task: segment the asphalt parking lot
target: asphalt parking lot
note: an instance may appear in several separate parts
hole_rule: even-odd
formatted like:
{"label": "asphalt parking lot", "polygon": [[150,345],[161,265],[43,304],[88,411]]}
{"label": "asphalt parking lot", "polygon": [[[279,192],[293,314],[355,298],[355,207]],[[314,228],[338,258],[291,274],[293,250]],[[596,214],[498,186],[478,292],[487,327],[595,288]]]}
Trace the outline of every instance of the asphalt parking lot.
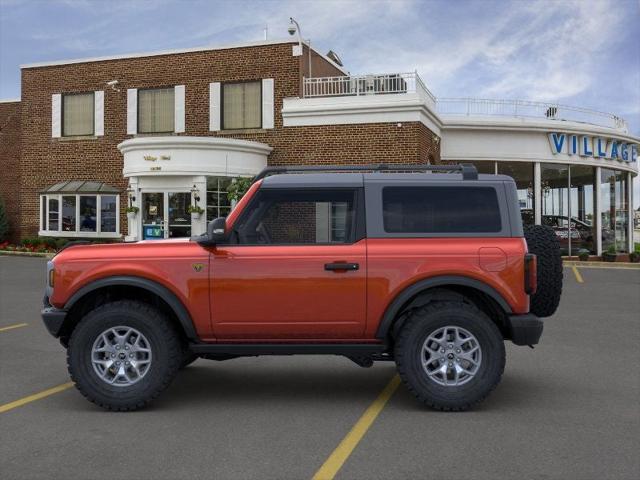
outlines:
{"label": "asphalt parking lot", "polygon": [[[0,257],[0,479],[24,478],[105,479],[228,479],[312,479],[356,423],[395,376],[394,364],[380,363],[366,370],[340,357],[264,357],[218,362],[199,360],[181,373],[169,389],[149,409],[131,413],[106,413],[86,400],[72,387],[36,400],[32,395],[68,383],[64,349],[46,331],[39,318],[45,261],[41,258]],[[640,270],[580,268],[578,277],[571,268],[565,268],[565,289],[559,313],[547,320],[542,342],[535,350],[508,345],[506,373],[499,388],[476,410],[463,413],[440,413],[422,409],[401,384],[385,405],[378,402],[380,412],[359,442],[352,443],[345,462],[335,479],[500,479],[640,479]]]}

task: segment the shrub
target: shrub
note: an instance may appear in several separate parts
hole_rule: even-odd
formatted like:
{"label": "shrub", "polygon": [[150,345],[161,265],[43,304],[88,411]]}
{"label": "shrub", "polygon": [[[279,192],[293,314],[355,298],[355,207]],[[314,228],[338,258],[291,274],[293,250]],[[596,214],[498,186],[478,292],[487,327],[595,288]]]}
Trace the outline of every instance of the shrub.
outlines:
{"label": "shrub", "polygon": [[589,251],[585,249],[580,249],[578,252],[578,258],[582,261],[587,261],[589,258]]}

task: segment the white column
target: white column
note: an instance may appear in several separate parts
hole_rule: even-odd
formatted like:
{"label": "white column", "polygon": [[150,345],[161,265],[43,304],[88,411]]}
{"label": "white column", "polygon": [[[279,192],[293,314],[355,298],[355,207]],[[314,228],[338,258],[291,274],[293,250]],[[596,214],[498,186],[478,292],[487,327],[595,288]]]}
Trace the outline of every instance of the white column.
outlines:
{"label": "white column", "polygon": [[542,194],[543,196],[541,185],[541,169],[540,162],[534,162],[534,212],[535,218],[534,222],[538,225],[542,224]]}
{"label": "white column", "polygon": [[600,186],[601,178],[601,167],[596,167],[594,190],[595,215],[596,237],[596,254],[600,256],[602,253],[602,233],[601,210],[602,205],[601,204]]}
{"label": "white column", "polygon": [[206,232],[207,221],[206,202],[207,197],[206,192],[207,185],[206,184],[206,176],[193,176],[193,183],[198,191],[198,195],[201,200],[196,204],[205,210],[204,212],[197,220],[192,217],[191,234],[193,236],[202,234]]}
{"label": "white column", "polygon": [[627,203],[628,229],[628,252],[630,253],[634,251],[634,242],[633,240],[634,230],[633,226],[634,222],[633,197],[633,177],[631,172],[627,172],[627,183],[628,189],[627,196],[628,194]]}
{"label": "white column", "polygon": [[[141,225],[142,221],[141,219],[143,214],[142,209],[142,202],[140,190],[139,188],[138,177],[131,177],[129,180],[129,188],[133,191],[133,195],[136,200],[131,202],[132,206],[136,206],[140,209],[135,216],[131,217],[127,214],[128,224],[128,231],[124,241],[136,241],[141,240]],[[127,205],[129,204],[129,200],[127,197]]]}

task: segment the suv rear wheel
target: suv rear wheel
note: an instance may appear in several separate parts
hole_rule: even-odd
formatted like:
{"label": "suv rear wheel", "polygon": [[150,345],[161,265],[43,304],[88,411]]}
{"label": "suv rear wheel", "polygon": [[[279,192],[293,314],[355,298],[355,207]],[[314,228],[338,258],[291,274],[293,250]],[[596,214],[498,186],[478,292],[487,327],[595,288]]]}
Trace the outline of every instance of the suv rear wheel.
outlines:
{"label": "suv rear wheel", "polygon": [[150,305],[140,302],[123,300],[105,304],[88,313],[72,332],[67,353],[68,370],[75,385],[86,398],[105,409],[123,411],[134,410],[145,406],[165,389],[173,379],[183,360],[183,350],[177,333],[164,314]]}
{"label": "suv rear wheel", "polygon": [[494,323],[482,312],[473,306],[462,302],[436,302],[413,312],[401,329],[395,348],[395,358],[399,373],[409,390],[423,403],[438,410],[457,411],[468,409],[484,399],[499,383],[505,366],[505,349],[502,335]]}

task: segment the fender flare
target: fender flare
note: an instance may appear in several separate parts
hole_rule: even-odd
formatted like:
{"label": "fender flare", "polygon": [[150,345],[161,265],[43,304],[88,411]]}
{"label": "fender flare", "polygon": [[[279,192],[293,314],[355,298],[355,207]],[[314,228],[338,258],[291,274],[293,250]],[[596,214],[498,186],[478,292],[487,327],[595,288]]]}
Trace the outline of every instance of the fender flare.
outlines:
{"label": "fender flare", "polygon": [[478,280],[469,277],[448,275],[446,276],[437,276],[421,280],[407,287],[399,293],[387,307],[376,332],[376,338],[384,340],[392,326],[394,320],[403,307],[412,298],[422,292],[431,288],[451,285],[469,287],[473,288],[487,295],[491,298],[508,314],[512,313],[512,309],[502,295],[492,287]]}
{"label": "fender flare", "polygon": [[198,337],[193,324],[190,314],[180,299],[170,290],[166,287],[154,281],[145,278],[133,276],[112,276],[96,280],[82,287],[71,296],[64,306],[64,310],[69,311],[78,301],[91,292],[105,287],[116,286],[128,286],[142,288],[156,295],[166,302],[175,314],[186,336],[189,340],[196,341]]}

